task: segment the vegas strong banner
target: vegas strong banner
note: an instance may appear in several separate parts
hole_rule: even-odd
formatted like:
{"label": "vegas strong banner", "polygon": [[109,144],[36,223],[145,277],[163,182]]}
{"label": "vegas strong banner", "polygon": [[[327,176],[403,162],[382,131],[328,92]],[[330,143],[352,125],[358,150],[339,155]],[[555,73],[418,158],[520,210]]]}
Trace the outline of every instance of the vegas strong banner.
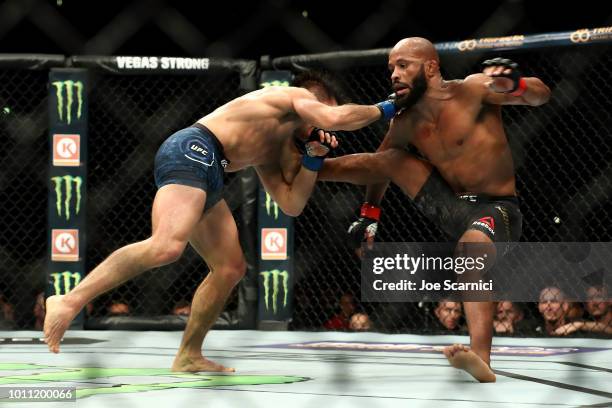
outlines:
{"label": "vegas strong banner", "polygon": [[[258,235],[259,251],[258,284],[258,321],[279,321],[288,322],[292,319],[293,273],[293,218],[284,214],[278,205],[265,190],[260,182],[258,200]],[[289,86],[292,78],[290,71],[262,71],[260,87],[275,86]]]}
{"label": "vegas strong banner", "polygon": [[87,71],[82,69],[51,69],[49,76],[49,135],[50,151],[48,179],[48,259],[46,296],[69,293],[81,280],[85,275],[86,223],[86,169],[87,147]]}

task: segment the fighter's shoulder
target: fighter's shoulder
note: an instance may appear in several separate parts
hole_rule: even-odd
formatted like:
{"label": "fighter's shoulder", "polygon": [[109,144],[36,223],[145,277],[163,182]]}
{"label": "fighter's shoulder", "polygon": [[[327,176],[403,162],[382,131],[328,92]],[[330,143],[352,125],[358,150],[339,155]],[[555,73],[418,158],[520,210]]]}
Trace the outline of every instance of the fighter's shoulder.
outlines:
{"label": "fighter's shoulder", "polygon": [[459,81],[459,95],[463,95],[467,97],[479,96],[482,97],[487,94],[488,88],[487,84],[490,80],[490,77],[482,73],[476,73],[470,75]]}
{"label": "fighter's shoulder", "polygon": [[274,86],[265,88],[265,95],[266,97],[284,101],[285,102],[291,104],[295,101],[301,99],[311,99],[316,100],[316,97],[309,91],[303,88],[295,87],[290,87]]}
{"label": "fighter's shoulder", "polygon": [[482,84],[490,80],[490,77],[489,77],[483,73],[473,73],[475,74],[468,75],[463,81],[463,83],[470,86],[473,85],[478,84]]}
{"label": "fighter's shoulder", "polygon": [[479,92],[483,92],[487,89],[486,84],[490,81],[490,77],[482,73],[477,73],[467,76],[462,82],[462,87],[471,90],[475,90]]}
{"label": "fighter's shoulder", "polygon": [[285,87],[285,88],[290,95],[295,98],[299,98],[316,99],[315,95],[308,90],[304,88],[298,87]]}
{"label": "fighter's shoulder", "polygon": [[267,94],[275,94],[292,96],[297,97],[310,97],[314,98],[314,96],[311,92],[304,88],[299,87],[285,86],[271,86],[264,88],[260,91],[264,92]]}
{"label": "fighter's shoulder", "polygon": [[252,98],[262,103],[284,110],[291,110],[295,99],[297,99],[299,94],[299,88],[286,87],[280,86],[271,86],[256,91],[252,93]]}

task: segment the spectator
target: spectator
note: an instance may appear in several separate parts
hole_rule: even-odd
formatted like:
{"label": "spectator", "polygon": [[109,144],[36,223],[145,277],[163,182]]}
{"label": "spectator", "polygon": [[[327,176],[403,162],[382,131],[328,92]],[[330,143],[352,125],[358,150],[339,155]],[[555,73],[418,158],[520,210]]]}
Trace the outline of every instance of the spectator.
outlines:
{"label": "spectator", "polygon": [[129,305],[123,302],[117,301],[112,301],[107,307],[107,314],[110,316],[126,316],[130,314],[130,310]]}
{"label": "spectator", "polygon": [[495,333],[507,333],[512,334],[516,332],[516,327],[519,322],[523,320],[524,314],[521,308],[518,304],[508,301],[500,301],[497,305],[497,309],[496,316],[493,322]]}
{"label": "spectator", "polygon": [[579,302],[569,302],[569,307],[567,315],[567,319],[570,321],[581,319],[584,317],[584,309],[581,303]]}
{"label": "spectator", "polygon": [[33,313],[35,318],[35,322],[34,326],[35,330],[41,330],[43,329],[45,314],[45,295],[44,291],[38,294],[36,298],[36,302],[34,306]]}
{"label": "spectator", "polygon": [[14,312],[14,308],[12,304],[8,302],[4,295],[0,294],[0,330],[11,330],[15,328]]}
{"label": "spectator", "polygon": [[354,331],[370,331],[372,328],[372,323],[367,313],[356,313],[351,316],[350,321],[350,329]]}
{"label": "spectator", "polygon": [[608,295],[606,286],[592,286],[587,289],[587,294],[588,300],[586,303],[586,309],[589,316],[589,320],[580,320],[572,322],[560,327],[556,330],[557,334],[568,334],[579,331],[605,333],[609,335],[612,334],[612,307]]}
{"label": "spectator", "polygon": [[553,287],[545,287],[540,293],[538,309],[544,320],[544,328],[537,328],[541,331],[545,331],[548,335],[564,335],[569,334],[564,331],[558,333],[555,331],[570,322],[568,315],[570,304],[566,299],[564,294],[559,288]]}
{"label": "spectator", "polygon": [[609,301],[609,297],[607,287],[601,286],[592,286],[587,289],[587,294],[588,300],[586,303],[586,309],[590,317],[595,321],[608,323],[612,322],[612,302]]}
{"label": "spectator", "polygon": [[191,305],[189,301],[183,299],[176,303],[174,307],[173,308],[172,313],[173,315],[182,316],[189,316],[191,312]]}
{"label": "spectator", "polygon": [[324,328],[331,330],[345,330],[350,329],[350,318],[354,313],[356,308],[353,295],[349,293],[345,293],[340,299],[340,312],[332,317],[324,323]]}
{"label": "spectator", "polygon": [[463,316],[461,303],[449,300],[441,300],[434,311],[435,315],[439,324],[439,328],[443,328],[447,330],[456,331],[464,330],[460,323]]}

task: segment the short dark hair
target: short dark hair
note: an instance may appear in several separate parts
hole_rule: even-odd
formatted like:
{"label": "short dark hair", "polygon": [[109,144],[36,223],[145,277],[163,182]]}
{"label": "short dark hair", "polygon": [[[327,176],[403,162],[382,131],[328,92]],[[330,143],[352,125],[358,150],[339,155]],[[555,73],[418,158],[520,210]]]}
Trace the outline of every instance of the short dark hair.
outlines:
{"label": "short dark hair", "polygon": [[334,98],[338,104],[343,104],[348,102],[348,99],[338,81],[332,74],[326,71],[312,70],[306,70],[295,76],[292,82],[292,86],[306,88],[313,85],[321,86],[329,96]]}

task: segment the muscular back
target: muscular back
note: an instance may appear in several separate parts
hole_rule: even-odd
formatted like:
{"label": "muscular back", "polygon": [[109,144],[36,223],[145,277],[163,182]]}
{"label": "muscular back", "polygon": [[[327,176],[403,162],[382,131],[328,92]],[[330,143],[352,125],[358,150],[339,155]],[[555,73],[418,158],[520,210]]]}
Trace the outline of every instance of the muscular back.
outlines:
{"label": "muscular back", "polygon": [[500,106],[484,103],[481,93],[476,87],[482,85],[469,83],[465,81],[453,81],[441,92],[426,96],[426,100],[410,111],[394,120],[393,126],[405,135],[411,135],[410,142],[434,165],[456,192],[484,193],[494,195],[515,195],[514,167],[511,154],[503,127]]}
{"label": "muscular back", "polygon": [[226,104],[199,120],[214,133],[223,145],[226,157],[231,161],[231,166],[226,170],[235,171],[247,166],[278,162],[284,147],[288,146],[296,130],[305,124],[293,110],[293,101],[295,97],[309,91],[298,88],[276,87],[270,87],[249,93]]}

